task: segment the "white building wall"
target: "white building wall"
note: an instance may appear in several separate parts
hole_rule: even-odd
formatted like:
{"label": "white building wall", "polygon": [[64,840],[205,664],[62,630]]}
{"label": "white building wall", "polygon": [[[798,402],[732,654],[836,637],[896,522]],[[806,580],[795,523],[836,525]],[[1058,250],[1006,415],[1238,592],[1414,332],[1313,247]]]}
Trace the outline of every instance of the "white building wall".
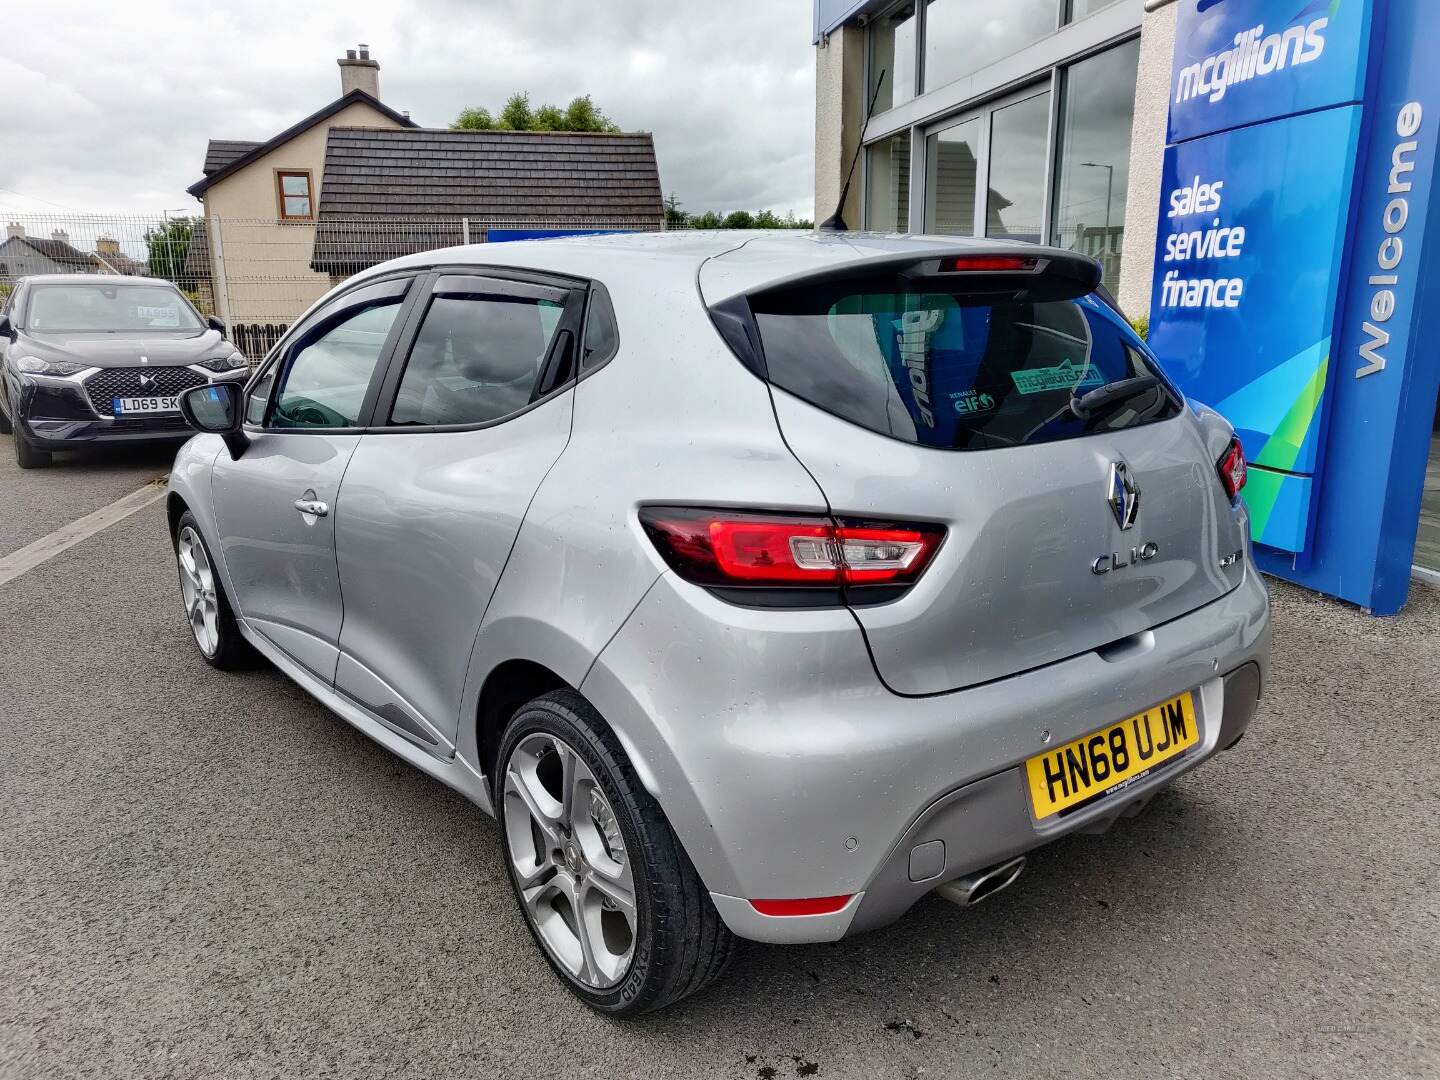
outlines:
{"label": "white building wall", "polygon": [[[835,208],[851,159],[857,149],[864,109],[864,30],[848,24],[831,34],[816,49],[815,219],[817,224],[829,217]],[[861,228],[861,166],[857,166],[844,209],[845,222],[853,230]]]}
{"label": "white building wall", "polygon": [[1124,244],[1118,299],[1122,309],[1131,319],[1149,315],[1163,161],[1164,157],[1177,8],[1172,0],[1148,0],[1142,33],[1133,123]]}

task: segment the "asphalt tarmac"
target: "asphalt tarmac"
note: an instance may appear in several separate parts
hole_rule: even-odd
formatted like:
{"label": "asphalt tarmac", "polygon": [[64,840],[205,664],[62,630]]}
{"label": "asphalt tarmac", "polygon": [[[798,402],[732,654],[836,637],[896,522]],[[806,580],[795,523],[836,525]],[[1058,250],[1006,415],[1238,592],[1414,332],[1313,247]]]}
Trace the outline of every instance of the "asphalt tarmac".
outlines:
{"label": "asphalt tarmac", "polygon": [[[831,946],[746,947],[721,982],[662,1014],[627,1024],[596,1017],[568,996],[536,952],[508,891],[494,826],[473,806],[366,740],[265,665],[238,676],[213,671],[196,655],[180,607],[161,503],[153,504],[0,588],[0,1077],[731,1077],[1440,1077],[1440,754],[1440,594],[1419,587],[1403,615],[1383,621],[1287,586],[1275,586],[1275,674],[1253,729],[1235,749],[1187,776],[1107,835],[1068,838],[1036,853],[1016,886],[969,911],[929,898],[893,927]],[[119,464],[61,458],[52,469],[21,474],[0,437],[0,556],[141,486],[168,466],[168,454],[127,455]]]}

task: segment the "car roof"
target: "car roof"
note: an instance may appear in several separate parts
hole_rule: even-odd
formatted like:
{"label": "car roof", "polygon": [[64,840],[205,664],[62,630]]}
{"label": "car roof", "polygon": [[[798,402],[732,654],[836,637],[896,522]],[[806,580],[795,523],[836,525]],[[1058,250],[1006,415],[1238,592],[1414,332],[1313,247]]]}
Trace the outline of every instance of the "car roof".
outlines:
{"label": "car roof", "polygon": [[1046,250],[1018,241],[939,236],[798,230],[681,230],[653,233],[615,233],[477,244],[418,253],[378,265],[358,275],[355,281],[402,268],[440,266],[508,267],[543,270],[599,280],[612,287],[628,279],[653,282],[660,277],[672,280],[677,276],[700,284],[706,303],[714,303],[737,294],[804,275],[870,259],[1020,249],[1030,253]]}
{"label": "car roof", "polygon": [[162,278],[126,275],[98,274],[76,273],[78,274],[54,274],[30,275],[17,279],[16,283],[43,284],[133,285],[164,286],[173,286],[172,282]]}

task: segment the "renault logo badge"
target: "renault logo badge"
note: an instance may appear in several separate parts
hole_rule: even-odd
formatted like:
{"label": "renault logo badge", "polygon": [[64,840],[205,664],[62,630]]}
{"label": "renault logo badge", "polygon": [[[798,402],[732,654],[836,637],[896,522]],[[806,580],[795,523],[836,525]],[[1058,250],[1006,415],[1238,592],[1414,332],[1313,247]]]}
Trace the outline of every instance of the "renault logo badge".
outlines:
{"label": "renault logo badge", "polygon": [[1136,522],[1140,499],[1140,491],[1130,475],[1127,465],[1122,461],[1116,461],[1111,464],[1107,497],[1118,526],[1123,531],[1131,529]]}

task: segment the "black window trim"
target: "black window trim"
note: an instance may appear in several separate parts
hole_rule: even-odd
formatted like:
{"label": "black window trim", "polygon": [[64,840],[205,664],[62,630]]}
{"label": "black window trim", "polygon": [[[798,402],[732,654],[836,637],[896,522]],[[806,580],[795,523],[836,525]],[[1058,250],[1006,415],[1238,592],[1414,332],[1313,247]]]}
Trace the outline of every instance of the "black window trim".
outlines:
{"label": "black window trim", "polygon": [[[438,434],[482,430],[507,423],[559,396],[575,386],[583,349],[583,324],[592,282],[586,279],[532,269],[470,264],[458,266],[447,265],[431,268],[428,278],[416,292],[416,300],[400,344],[392,351],[369,427],[363,430],[367,434]],[[378,421],[390,416],[410,354],[431,301],[435,295],[454,296],[468,294],[448,290],[441,291],[441,282],[452,278],[474,278],[558,290],[567,294],[567,300],[545,361],[537,377],[537,386],[543,384],[555,362],[565,331],[570,335],[573,368],[569,377],[518,409],[490,420],[466,424],[428,425],[401,425]]]}
{"label": "black window trim", "polygon": [[[258,425],[247,421],[243,424],[247,431],[271,434],[329,435],[365,433],[372,418],[382,377],[398,344],[403,338],[402,331],[421,291],[415,287],[416,280],[424,277],[423,273],[406,271],[359,281],[290,328],[277,344],[267,359],[247,382],[243,394],[244,404],[247,408],[251,393],[268,374],[274,373],[275,378],[262,420]],[[334,427],[271,427],[271,420],[276,401],[275,386],[280,383],[281,369],[288,365],[313,332],[328,328],[364,307],[375,306],[369,302],[356,302],[357,294],[391,283],[399,285],[399,311],[392,323],[371,376],[361,407],[360,424]]]}
{"label": "black window trim", "polygon": [[[263,379],[285,361],[298,337],[313,328],[315,318],[336,310],[336,306],[360,290],[387,281],[402,279],[412,282],[378,364],[362,409],[365,425],[340,428],[271,428],[267,425],[274,395],[266,405],[265,424],[244,423],[248,432],[331,435],[340,434],[412,434],[458,432],[480,430],[505,423],[553,399],[607,366],[619,351],[621,340],[620,322],[607,288],[598,280],[552,271],[504,265],[446,263],[427,266],[414,266],[357,281],[308,318],[299,320],[283,335],[244,385],[244,403]],[[479,277],[554,288],[577,294],[583,301],[573,325],[567,325],[565,315],[557,328],[556,342],[561,329],[571,329],[574,336],[574,369],[569,378],[520,409],[490,421],[464,425],[397,425],[376,423],[378,416],[389,416],[404,368],[435,286],[444,276]],[[582,370],[585,328],[597,292],[610,302],[616,342],[608,357]]]}
{"label": "black window trim", "polygon": [[[600,281],[591,281],[586,303],[584,322],[580,331],[579,356],[577,362],[579,369],[577,383],[604,367],[618,354],[621,342],[618,316],[615,312],[614,305],[607,288]],[[613,340],[608,354],[587,368],[584,363],[584,353],[588,332],[590,319],[597,302],[603,302],[609,309]]]}

